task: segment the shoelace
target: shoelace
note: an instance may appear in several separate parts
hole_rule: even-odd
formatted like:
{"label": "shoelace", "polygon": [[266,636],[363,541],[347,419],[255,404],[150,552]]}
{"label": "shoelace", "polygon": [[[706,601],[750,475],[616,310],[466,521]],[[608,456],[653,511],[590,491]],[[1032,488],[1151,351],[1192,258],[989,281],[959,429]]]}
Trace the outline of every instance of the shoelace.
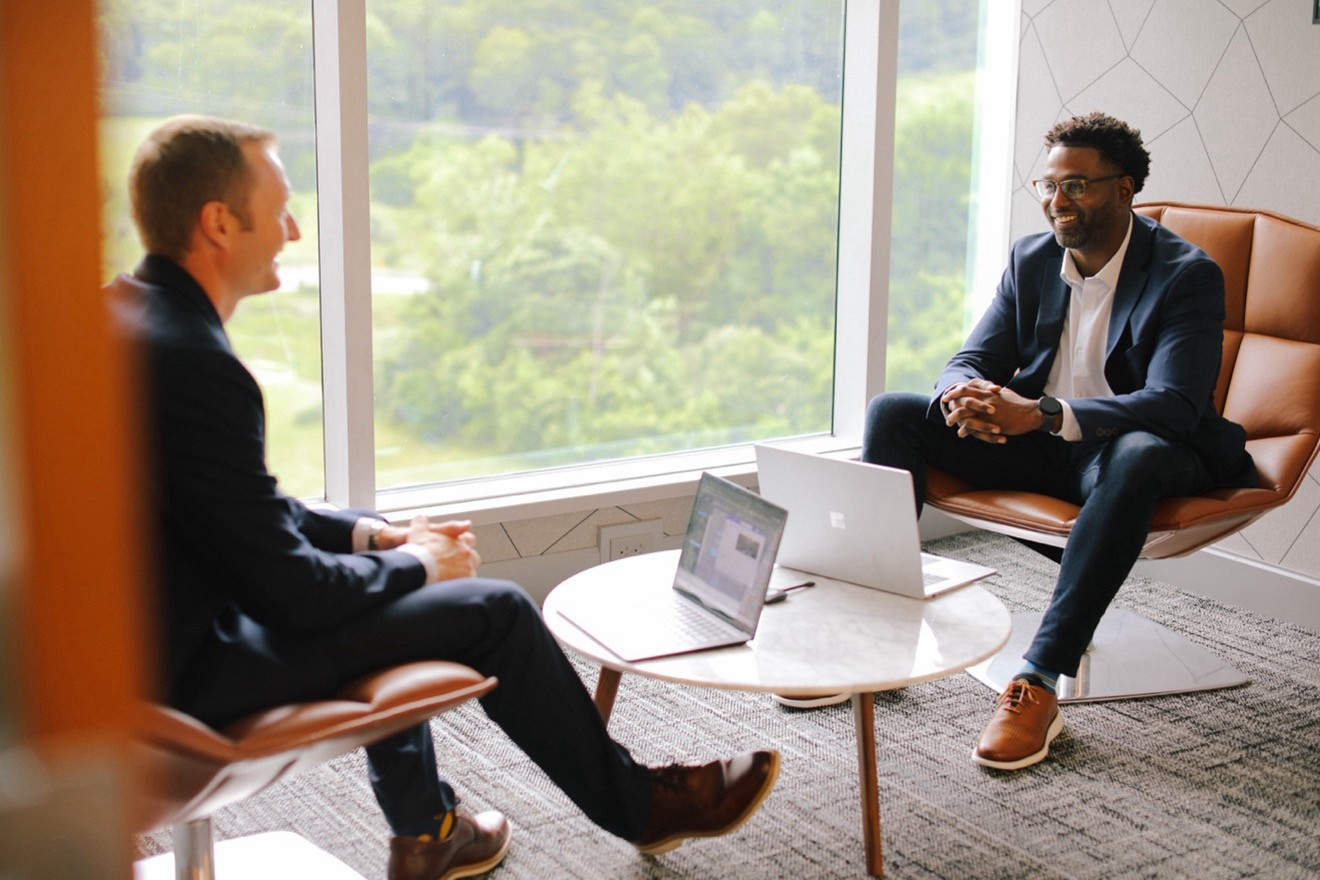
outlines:
{"label": "shoelace", "polygon": [[680,791],[686,788],[687,766],[679,764],[674,764],[655,769],[653,776],[653,784],[673,790]]}
{"label": "shoelace", "polygon": [[1038,702],[1037,698],[1029,684],[1021,680],[1014,680],[1001,696],[999,702],[1000,706],[1014,712],[1020,711],[1022,702]]}

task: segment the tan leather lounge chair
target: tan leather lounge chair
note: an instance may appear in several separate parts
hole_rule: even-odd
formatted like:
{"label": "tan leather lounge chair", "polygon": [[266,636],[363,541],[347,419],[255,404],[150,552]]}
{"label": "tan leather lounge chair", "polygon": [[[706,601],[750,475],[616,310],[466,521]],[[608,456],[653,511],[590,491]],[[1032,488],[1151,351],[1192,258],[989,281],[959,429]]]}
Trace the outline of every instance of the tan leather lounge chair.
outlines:
{"label": "tan leather lounge chair", "polygon": [[[1203,496],[1165,499],[1156,510],[1143,557],[1157,559],[1188,554],[1239,530],[1296,494],[1320,448],[1320,228],[1266,211],[1153,202],[1136,208],[1205,250],[1223,269],[1226,283],[1226,313],[1222,367],[1214,399],[1219,411],[1245,427],[1259,478],[1259,488],[1215,491]],[[1210,652],[1130,612],[1112,607],[1104,618],[1076,679],[1061,679],[1061,700],[1094,700],[1208,689],[1244,683],[1247,679]],[[965,523],[1037,543],[1063,547],[1079,508],[1061,500],[1024,491],[976,491],[946,473],[931,469],[926,502]],[[1014,616],[1014,636],[998,658],[972,671],[991,688],[1001,689],[1020,666],[1020,659],[1040,620],[1039,611]]]}
{"label": "tan leather lounge chair", "polygon": [[241,800],[323,762],[406,729],[493,689],[498,682],[457,663],[428,660],[383,670],[351,683],[333,699],[276,707],[242,718],[219,732],[178,711],[160,705],[144,705],[136,736],[142,761],[144,795],[136,825],[144,829],[173,825],[174,853],[137,862],[135,877],[204,880],[219,875],[251,880],[261,877],[316,877],[320,880],[361,877],[293,832],[259,834],[213,846],[210,816],[218,809]]}

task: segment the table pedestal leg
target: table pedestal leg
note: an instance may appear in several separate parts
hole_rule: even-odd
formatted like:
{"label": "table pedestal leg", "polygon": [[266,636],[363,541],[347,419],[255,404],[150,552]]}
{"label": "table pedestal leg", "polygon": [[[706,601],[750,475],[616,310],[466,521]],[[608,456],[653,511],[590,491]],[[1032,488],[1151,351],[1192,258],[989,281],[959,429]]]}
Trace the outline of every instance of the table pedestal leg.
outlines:
{"label": "table pedestal leg", "polygon": [[599,673],[594,698],[594,702],[604,721],[608,725],[621,679],[621,671],[601,666]]}
{"label": "table pedestal leg", "polygon": [[863,834],[867,871],[874,876],[883,876],[883,858],[878,795],[878,781],[875,748],[873,695],[869,692],[851,695],[858,752],[859,786],[861,797]]}

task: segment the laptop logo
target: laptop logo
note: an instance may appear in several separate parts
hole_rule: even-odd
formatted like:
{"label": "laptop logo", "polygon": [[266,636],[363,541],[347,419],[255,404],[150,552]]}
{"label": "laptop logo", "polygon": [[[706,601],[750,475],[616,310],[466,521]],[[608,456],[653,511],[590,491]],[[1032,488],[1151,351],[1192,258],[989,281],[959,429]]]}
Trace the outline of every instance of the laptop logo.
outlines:
{"label": "laptop logo", "polygon": [[832,511],[829,514],[830,524],[832,528],[846,530],[847,526],[845,516],[842,512]]}

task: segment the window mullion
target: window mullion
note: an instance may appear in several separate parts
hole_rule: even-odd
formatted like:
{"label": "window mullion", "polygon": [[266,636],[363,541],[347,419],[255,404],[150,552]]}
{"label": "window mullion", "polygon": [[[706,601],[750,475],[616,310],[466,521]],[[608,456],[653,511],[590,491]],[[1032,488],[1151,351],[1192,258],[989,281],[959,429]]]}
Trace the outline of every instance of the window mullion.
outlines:
{"label": "window mullion", "polygon": [[894,131],[898,61],[899,0],[851,0],[846,4],[840,190],[838,281],[835,358],[834,435],[851,443],[860,443],[865,407],[870,397],[884,388],[892,215]]}
{"label": "window mullion", "polygon": [[325,442],[325,480],[327,501],[340,506],[375,507],[375,495],[369,181],[368,166],[366,24],[365,0],[312,0],[316,105],[316,139],[322,343],[323,419]]}

